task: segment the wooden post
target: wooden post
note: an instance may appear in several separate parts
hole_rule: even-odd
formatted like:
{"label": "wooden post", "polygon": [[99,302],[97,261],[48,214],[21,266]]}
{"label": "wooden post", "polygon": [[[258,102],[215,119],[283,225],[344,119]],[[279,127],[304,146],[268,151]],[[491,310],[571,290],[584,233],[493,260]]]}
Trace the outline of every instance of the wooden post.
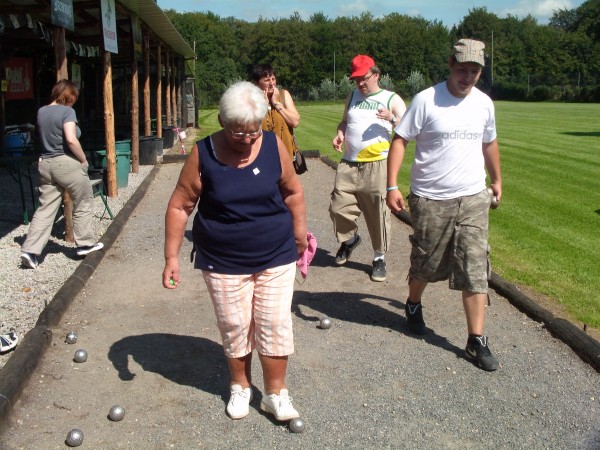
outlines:
{"label": "wooden post", "polygon": [[104,104],[105,137],[106,147],[107,177],[107,195],[115,198],[118,194],[116,166],[116,154],[115,133],[112,82],[112,72],[111,55],[109,51],[104,50],[103,54],[104,72],[103,94]]}
{"label": "wooden post", "polygon": [[157,110],[157,137],[162,137],[162,60],[161,55],[162,51],[161,44],[159,41],[157,49],[157,83],[156,92],[157,100],[156,98]]}
{"label": "wooden post", "polygon": [[147,32],[144,35],[144,85],[143,89],[144,117],[144,130],[145,136],[151,136],[151,119],[150,96],[150,55],[149,36]]}
{"label": "wooden post", "polygon": [[[55,61],[56,81],[63,79],[68,79],[68,73],[66,52],[65,39],[65,30],[61,27],[54,27],[52,33]],[[74,242],[73,207],[73,203],[69,194],[66,190],[63,194],[64,217],[65,225],[65,241],[70,242]]]}
{"label": "wooden post", "polygon": [[187,121],[183,121],[186,114],[184,114],[184,109],[186,104],[183,93],[184,89],[185,76],[185,67],[183,58],[179,57],[176,65],[178,68],[177,91],[178,114],[181,122],[181,126],[184,130],[187,126]]}
{"label": "wooden post", "polygon": [[166,82],[165,90],[166,122],[169,127],[173,125],[172,121],[171,108],[171,73],[170,54],[169,50],[166,50],[165,62]]}
{"label": "wooden post", "polygon": [[132,97],[131,108],[131,153],[132,173],[139,173],[139,100],[138,77],[138,65],[134,54],[132,54],[131,73],[131,93]]}
{"label": "wooden post", "polygon": [[176,82],[176,79],[178,72],[176,69],[174,61],[175,61],[175,55],[173,54],[170,62],[171,68],[171,89],[172,111],[172,125],[177,128],[178,124],[177,119],[178,118],[177,109]]}

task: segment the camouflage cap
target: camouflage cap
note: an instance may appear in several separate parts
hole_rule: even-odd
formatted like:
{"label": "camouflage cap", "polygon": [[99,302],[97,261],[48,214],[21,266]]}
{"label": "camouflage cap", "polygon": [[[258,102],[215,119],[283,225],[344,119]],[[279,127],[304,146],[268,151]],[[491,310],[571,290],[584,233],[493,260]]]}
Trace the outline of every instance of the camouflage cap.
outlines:
{"label": "camouflage cap", "polygon": [[461,39],[456,42],[453,48],[456,61],[462,63],[469,62],[473,62],[485,67],[484,50],[486,45],[480,41],[469,39]]}

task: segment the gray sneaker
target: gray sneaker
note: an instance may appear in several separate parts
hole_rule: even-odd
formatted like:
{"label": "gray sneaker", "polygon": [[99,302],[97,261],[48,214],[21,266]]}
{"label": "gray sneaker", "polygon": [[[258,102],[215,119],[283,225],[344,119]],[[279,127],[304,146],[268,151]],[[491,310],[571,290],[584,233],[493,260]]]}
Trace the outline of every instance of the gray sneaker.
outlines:
{"label": "gray sneaker", "polygon": [[354,249],[360,244],[362,240],[360,236],[356,233],[356,238],[354,243],[350,245],[346,244],[347,243],[342,243],[336,255],[336,259],[335,261],[337,265],[341,265],[345,264],[350,257]]}
{"label": "gray sneaker", "polygon": [[482,369],[488,371],[494,371],[498,369],[499,365],[498,361],[492,354],[488,346],[488,340],[486,336],[469,336],[465,350],[466,355],[471,359]]}
{"label": "gray sneaker", "polygon": [[21,256],[21,260],[22,266],[26,268],[35,269],[38,265],[38,261],[36,255],[27,252],[23,252]]}
{"label": "gray sneaker", "polygon": [[374,260],[372,264],[373,268],[372,267],[371,279],[372,281],[379,282],[385,281],[387,273],[387,270],[385,260],[381,259],[377,260]]}

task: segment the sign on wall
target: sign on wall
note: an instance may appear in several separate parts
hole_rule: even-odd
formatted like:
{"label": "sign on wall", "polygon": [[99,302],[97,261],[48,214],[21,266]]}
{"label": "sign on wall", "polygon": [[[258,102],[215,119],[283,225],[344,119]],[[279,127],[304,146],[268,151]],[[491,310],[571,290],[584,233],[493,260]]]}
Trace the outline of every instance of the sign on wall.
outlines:
{"label": "sign on wall", "polygon": [[81,66],[78,64],[73,63],[72,65],[71,63],[71,81],[75,84],[81,89]]}
{"label": "sign on wall", "polygon": [[139,18],[137,15],[133,14],[131,16],[131,26],[133,41],[133,56],[136,61],[140,61],[143,59],[142,48],[143,39],[142,34]]}
{"label": "sign on wall", "polygon": [[5,100],[25,99],[29,99],[33,98],[33,64],[31,58],[11,57],[5,63],[5,78],[7,82],[7,88],[5,92]]}
{"label": "sign on wall", "polygon": [[74,20],[73,5],[72,0],[51,0],[51,23],[56,26],[62,27],[71,31],[74,31]]}
{"label": "sign on wall", "polygon": [[116,25],[116,19],[115,0],[101,0],[101,10],[104,45],[104,49],[112,53],[118,54],[117,32]]}

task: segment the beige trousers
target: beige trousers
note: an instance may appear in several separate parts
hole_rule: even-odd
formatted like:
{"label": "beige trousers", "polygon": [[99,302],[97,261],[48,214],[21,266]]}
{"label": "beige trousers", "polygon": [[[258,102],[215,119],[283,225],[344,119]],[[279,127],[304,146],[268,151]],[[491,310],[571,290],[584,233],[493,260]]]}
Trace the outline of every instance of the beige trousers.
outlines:
{"label": "beige trousers", "polygon": [[363,213],[374,251],[386,253],[390,244],[391,222],[391,212],[386,204],[387,160],[365,163],[355,163],[342,160],[337,167],[334,189],[331,195],[331,201],[329,210],[338,242],[342,242],[352,238],[358,229],[357,219]]}
{"label": "beige trousers", "polygon": [[95,234],[93,224],[93,192],[87,171],[88,167],[71,157],[64,155],[52,158],[42,159],[38,162],[39,180],[39,206],[36,211],[31,222],[26,239],[22,247],[22,251],[34,254],[40,255],[50,236],[55,217],[62,202],[62,194],[67,191],[72,199],[74,208],[73,214],[74,238],[77,246],[87,246],[95,244],[97,240]]}

